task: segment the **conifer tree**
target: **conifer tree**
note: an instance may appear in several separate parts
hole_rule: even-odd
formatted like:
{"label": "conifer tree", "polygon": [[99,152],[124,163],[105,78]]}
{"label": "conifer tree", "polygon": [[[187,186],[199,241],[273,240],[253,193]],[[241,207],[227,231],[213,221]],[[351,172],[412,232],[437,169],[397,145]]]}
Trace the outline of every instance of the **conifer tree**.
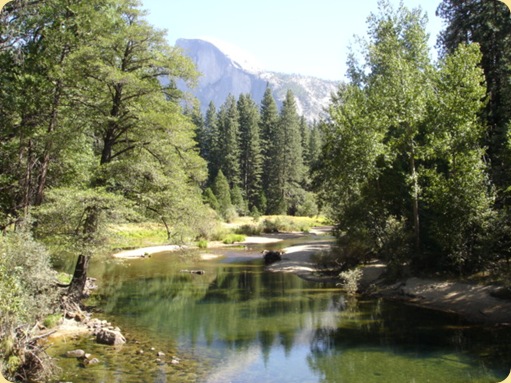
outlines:
{"label": "conifer tree", "polygon": [[208,163],[209,183],[210,185],[212,183],[220,167],[221,150],[220,145],[220,138],[218,117],[214,103],[211,101],[206,112],[205,123],[205,133],[203,139],[206,141],[202,144],[204,157]]}
{"label": "conifer tree", "polygon": [[302,160],[304,165],[308,166],[309,153],[310,147],[310,140],[311,130],[304,116],[301,116],[300,121],[300,133],[301,137],[302,155]]}
{"label": "conifer tree", "polygon": [[249,210],[258,205],[259,195],[262,189],[261,179],[262,173],[262,157],[259,133],[259,112],[256,104],[249,95],[240,95],[238,102],[240,135],[241,184],[248,203]]}
{"label": "conifer tree", "polygon": [[275,136],[277,132],[278,116],[278,109],[269,84],[268,84],[261,102],[260,113],[260,127],[261,143],[263,158],[263,168],[262,181],[264,193],[267,197],[270,194],[269,191],[273,183],[271,171],[272,165],[272,154],[277,148],[277,144],[275,141]]}
{"label": "conifer tree", "polygon": [[235,98],[231,95],[229,95],[226,101],[221,107],[219,115],[219,135],[220,139],[219,143],[220,153],[220,159],[219,164],[222,171],[227,179],[230,186],[239,185],[240,181],[240,153],[239,120],[239,115]]}
{"label": "conifer tree", "polygon": [[312,127],[310,132],[308,145],[309,147],[307,155],[305,162],[311,169],[315,166],[316,162],[317,162],[321,152],[321,147],[322,143],[320,125],[316,122]]}
{"label": "conifer tree", "polygon": [[219,211],[223,218],[227,219],[232,206],[230,190],[227,178],[226,178],[223,173],[220,169],[215,179],[213,185],[213,192],[216,198],[219,205]]}

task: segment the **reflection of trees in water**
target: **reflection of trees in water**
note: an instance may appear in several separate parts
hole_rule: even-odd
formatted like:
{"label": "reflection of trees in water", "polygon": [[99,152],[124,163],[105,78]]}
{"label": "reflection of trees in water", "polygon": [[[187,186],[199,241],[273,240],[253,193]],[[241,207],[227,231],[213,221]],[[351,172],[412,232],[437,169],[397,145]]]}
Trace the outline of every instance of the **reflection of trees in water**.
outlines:
{"label": "reflection of trees in water", "polygon": [[210,265],[203,277],[179,273],[180,265],[173,268],[168,266],[166,275],[161,269],[154,270],[140,262],[132,264],[128,270],[118,267],[105,271],[106,277],[100,292],[101,305],[107,313],[124,316],[153,331],[159,331],[164,336],[183,339],[194,344],[200,341],[213,346],[219,342],[232,349],[244,348],[256,342],[260,344],[264,355],[269,355],[271,347],[280,346],[288,353],[293,347],[297,334],[310,330],[310,326],[319,326],[324,322],[335,322],[335,319],[325,319],[330,311],[337,312],[340,303],[332,299],[339,296],[339,292],[316,289],[317,285],[313,285],[294,276],[264,272],[259,265]]}

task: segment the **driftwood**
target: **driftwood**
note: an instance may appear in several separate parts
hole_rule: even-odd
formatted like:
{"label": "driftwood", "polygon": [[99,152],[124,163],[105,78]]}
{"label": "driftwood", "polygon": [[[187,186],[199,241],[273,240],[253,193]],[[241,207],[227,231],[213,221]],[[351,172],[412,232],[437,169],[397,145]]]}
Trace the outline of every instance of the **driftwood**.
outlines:
{"label": "driftwood", "polygon": [[205,274],[205,270],[187,270],[185,269],[180,271],[183,273],[188,273],[192,274],[203,275]]}

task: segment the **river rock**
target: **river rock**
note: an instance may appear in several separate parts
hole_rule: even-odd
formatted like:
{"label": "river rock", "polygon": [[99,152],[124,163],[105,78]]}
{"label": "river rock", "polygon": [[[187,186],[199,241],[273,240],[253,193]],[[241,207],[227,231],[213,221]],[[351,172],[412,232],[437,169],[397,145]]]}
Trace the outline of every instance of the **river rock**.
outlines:
{"label": "river rock", "polygon": [[76,358],[81,358],[85,356],[85,351],[80,349],[78,349],[76,350],[68,351],[66,354],[67,357]]}
{"label": "river rock", "polygon": [[93,358],[91,359],[85,359],[83,362],[84,366],[91,366],[97,364],[101,363],[100,362],[97,358]]}
{"label": "river rock", "polygon": [[267,250],[262,251],[264,262],[267,266],[271,264],[282,260],[282,252],[279,251]]}
{"label": "river rock", "polygon": [[157,353],[158,358],[159,357],[164,357],[165,355],[166,354],[160,351]]}
{"label": "river rock", "polygon": [[119,331],[115,331],[106,329],[102,329],[97,333],[96,337],[96,341],[101,344],[112,345],[121,345],[127,342],[125,338]]}

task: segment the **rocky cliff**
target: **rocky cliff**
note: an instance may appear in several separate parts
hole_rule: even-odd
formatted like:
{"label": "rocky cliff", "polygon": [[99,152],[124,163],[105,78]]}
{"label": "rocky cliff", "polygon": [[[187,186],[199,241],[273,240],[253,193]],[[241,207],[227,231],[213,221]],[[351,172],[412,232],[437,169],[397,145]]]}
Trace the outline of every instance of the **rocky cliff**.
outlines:
{"label": "rocky cliff", "polygon": [[236,97],[242,94],[249,93],[256,102],[260,103],[268,83],[273,91],[274,98],[280,106],[285,97],[287,90],[291,89],[296,97],[298,112],[310,121],[317,119],[323,114],[323,110],[329,103],[331,93],[337,89],[338,83],[321,79],[293,74],[287,74],[265,71],[259,68],[254,62],[235,51],[219,44],[197,39],[179,39],[176,43],[195,63],[198,70],[202,75],[196,88],[190,90],[193,95],[199,99],[203,112],[207,109],[209,104],[212,100],[217,108],[223,104],[230,93]]}

